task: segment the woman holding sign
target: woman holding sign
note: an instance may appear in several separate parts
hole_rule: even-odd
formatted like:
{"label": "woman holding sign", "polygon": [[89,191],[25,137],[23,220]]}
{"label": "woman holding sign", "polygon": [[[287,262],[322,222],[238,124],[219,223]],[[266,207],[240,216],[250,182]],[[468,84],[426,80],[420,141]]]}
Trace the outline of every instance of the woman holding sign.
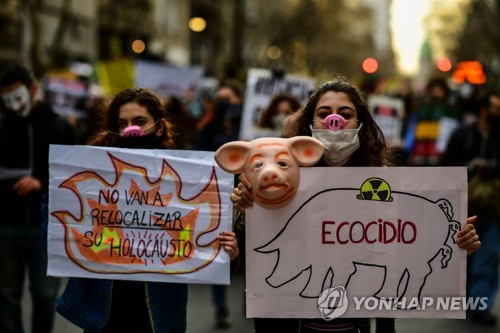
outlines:
{"label": "woman holding sign", "polygon": [[[64,317],[87,332],[185,332],[186,328],[187,284],[96,279],[70,278],[63,294],[56,302],[56,309]],[[173,148],[172,127],[166,118],[165,111],[158,97],[148,90],[136,88],[123,90],[112,101],[105,116],[107,130],[96,135],[91,141],[91,145],[126,148],[155,149]],[[235,234],[231,232],[223,232],[217,238],[232,260],[239,255]],[[49,214],[44,214],[46,219]]]}
{"label": "woman holding sign", "polygon": [[[364,100],[360,91],[343,77],[339,77],[318,86],[310,96],[304,108],[291,116],[286,129],[286,136],[311,136],[324,143],[325,149],[322,159],[315,165],[320,166],[369,166],[373,167],[390,165],[390,158],[387,147],[380,129],[373,119]],[[255,318],[255,331],[259,333],[264,332],[357,332],[395,332],[395,326],[394,319],[386,318],[371,320],[367,318],[337,318],[330,321],[319,319],[287,319]],[[244,226],[244,215],[245,209],[253,205],[254,199],[250,183],[246,176],[242,174],[237,188],[232,191],[231,199],[239,213],[239,224]],[[466,224],[458,234],[457,241],[460,248],[465,249],[470,253],[475,251],[481,246],[474,228],[475,217],[470,217]]]}

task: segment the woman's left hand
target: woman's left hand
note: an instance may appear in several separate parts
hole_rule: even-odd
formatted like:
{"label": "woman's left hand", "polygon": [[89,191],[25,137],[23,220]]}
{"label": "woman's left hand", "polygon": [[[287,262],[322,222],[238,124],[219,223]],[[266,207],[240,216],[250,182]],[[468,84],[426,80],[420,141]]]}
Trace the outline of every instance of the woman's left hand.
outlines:
{"label": "woman's left hand", "polygon": [[222,245],[229,256],[231,261],[235,259],[239,256],[239,250],[237,241],[235,233],[228,231],[223,231],[217,238],[220,244]]}
{"label": "woman's left hand", "polygon": [[477,216],[472,216],[467,219],[467,224],[462,227],[457,236],[457,245],[461,248],[467,250],[467,254],[470,254],[476,251],[481,247],[481,243],[475,229],[474,224],[477,220]]}

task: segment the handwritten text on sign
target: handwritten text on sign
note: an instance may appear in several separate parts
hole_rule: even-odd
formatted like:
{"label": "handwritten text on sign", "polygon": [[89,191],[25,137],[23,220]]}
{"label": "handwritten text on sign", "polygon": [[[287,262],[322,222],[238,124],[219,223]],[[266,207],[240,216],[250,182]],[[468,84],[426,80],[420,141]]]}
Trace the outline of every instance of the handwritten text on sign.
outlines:
{"label": "handwritten text on sign", "polygon": [[[350,168],[313,167],[301,169],[301,180],[296,197],[285,207],[269,211],[257,205],[248,209],[246,219],[247,317],[269,317],[322,318],[319,304],[326,290],[339,299],[338,290],[345,290],[347,295],[343,317],[428,317],[463,318],[466,312],[418,308],[425,299],[444,297],[465,297],[465,251],[458,248],[456,240],[461,224],[466,222],[467,181],[465,168]],[[388,308],[356,308],[356,299],[388,300]],[[414,306],[407,308],[407,300],[412,300]],[[335,304],[333,296],[326,303]]]}
{"label": "handwritten text on sign", "polygon": [[215,238],[222,230],[229,230],[231,217],[229,196],[232,186],[233,178],[215,166],[212,153],[204,152],[135,150],[88,147],[52,146],[50,158],[49,235],[49,274],[59,276],[75,276],[109,278],[154,281],[213,283],[228,283],[228,257]]}

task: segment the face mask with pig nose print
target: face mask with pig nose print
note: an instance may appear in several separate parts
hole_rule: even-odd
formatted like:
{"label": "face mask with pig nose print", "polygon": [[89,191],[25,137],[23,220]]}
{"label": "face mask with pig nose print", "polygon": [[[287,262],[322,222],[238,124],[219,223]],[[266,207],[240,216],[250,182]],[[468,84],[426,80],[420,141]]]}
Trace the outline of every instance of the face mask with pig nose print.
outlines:
{"label": "face mask with pig nose print", "polygon": [[323,123],[329,129],[315,129],[310,125],[312,136],[322,142],[325,146],[324,158],[327,163],[332,166],[341,166],[346,164],[352,155],[359,147],[359,132],[363,124],[361,123],[356,129],[343,129],[347,122],[341,115],[333,114],[326,117]]}

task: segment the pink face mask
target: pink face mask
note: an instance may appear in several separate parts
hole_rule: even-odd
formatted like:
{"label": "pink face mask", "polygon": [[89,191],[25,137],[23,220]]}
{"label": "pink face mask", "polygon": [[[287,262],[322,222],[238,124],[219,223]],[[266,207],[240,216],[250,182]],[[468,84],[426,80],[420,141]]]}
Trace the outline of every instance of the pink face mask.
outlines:
{"label": "pink face mask", "polygon": [[124,137],[135,137],[142,136],[144,135],[144,131],[142,130],[140,126],[134,125],[130,126],[129,126],[124,129],[123,134]]}
{"label": "pink face mask", "polygon": [[140,137],[145,135],[147,131],[156,125],[160,120],[161,119],[159,119],[150,126],[144,129],[137,125],[132,125],[125,128],[122,135],[125,137]]}
{"label": "pink face mask", "polygon": [[341,115],[337,114],[331,114],[324,118],[323,124],[331,130],[333,131],[337,131],[342,129],[347,123],[347,121]]}

